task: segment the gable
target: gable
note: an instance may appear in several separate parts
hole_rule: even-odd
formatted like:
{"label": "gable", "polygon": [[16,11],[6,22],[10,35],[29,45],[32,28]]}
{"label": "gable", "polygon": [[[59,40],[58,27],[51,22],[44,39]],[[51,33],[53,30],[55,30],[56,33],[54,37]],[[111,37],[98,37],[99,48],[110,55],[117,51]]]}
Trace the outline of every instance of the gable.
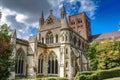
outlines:
{"label": "gable", "polygon": [[46,19],[45,23],[46,25],[58,23],[59,22],[55,16],[51,15]]}

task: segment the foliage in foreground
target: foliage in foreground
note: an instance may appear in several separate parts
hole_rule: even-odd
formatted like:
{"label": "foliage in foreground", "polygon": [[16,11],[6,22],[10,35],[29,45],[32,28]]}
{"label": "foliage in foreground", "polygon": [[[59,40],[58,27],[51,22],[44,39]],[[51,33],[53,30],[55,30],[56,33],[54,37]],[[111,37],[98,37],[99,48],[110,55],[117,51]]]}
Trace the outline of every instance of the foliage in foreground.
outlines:
{"label": "foliage in foreground", "polygon": [[115,41],[115,40],[111,42],[112,41],[106,40],[105,41],[101,42],[103,43],[97,42],[92,43],[87,53],[88,58],[90,61],[90,66],[92,70],[100,70],[109,69],[113,68],[118,67],[120,66],[120,41]]}
{"label": "foliage in foreground", "polygon": [[11,39],[9,35],[8,36],[9,32],[9,29],[7,25],[8,24],[3,24],[5,25],[0,26],[0,78],[1,80],[5,80],[9,77],[10,73],[8,69],[9,68],[11,68],[9,67],[13,65],[13,60],[11,59],[13,48],[12,44],[11,43]]}
{"label": "foliage in foreground", "polygon": [[115,77],[115,78],[103,79],[106,80],[120,80],[120,77]]}
{"label": "foliage in foreground", "polygon": [[[48,77],[46,78],[38,78],[34,80],[69,80],[66,78],[54,77]],[[29,79],[15,79],[18,80],[31,80]]]}
{"label": "foliage in foreground", "polygon": [[120,77],[120,66],[119,68],[115,68],[107,70],[102,70],[91,72],[87,73],[89,72],[84,72],[80,73],[80,71],[76,76],[75,80],[101,80],[109,78],[118,77]]}

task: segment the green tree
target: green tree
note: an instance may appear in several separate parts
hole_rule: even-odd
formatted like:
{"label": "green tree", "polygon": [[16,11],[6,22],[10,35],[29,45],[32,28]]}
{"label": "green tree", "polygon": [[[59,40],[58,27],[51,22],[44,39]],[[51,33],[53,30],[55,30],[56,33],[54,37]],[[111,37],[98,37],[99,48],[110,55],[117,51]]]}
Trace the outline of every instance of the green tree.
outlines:
{"label": "green tree", "polygon": [[9,28],[7,24],[4,24],[0,26],[0,78],[1,80],[5,80],[9,77],[10,73],[9,68],[13,65],[14,61],[11,57],[12,57],[13,46],[12,46],[11,42],[11,38],[9,34],[10,29]]}
{"label": "green tree", "polygon": [[97,43],[97,42],[92,43],[87,53],[87,55],[90,61],[91,68],[92,70],[103,69],[108,69],[120,66],[120,41],[117,41],[113,40],[115,41],[106,40],[104,41],[100,43],[101,42]]}
{"label": "green tree", "polygon": [[91,44],[87,53],[88,58],[90,61],[90,65],[92,70],[95,70],[99,67],[97,66],[98,64],[97,56],[96,53],[97,55],[96,46],[99,45],[99,42],[97,41],[93,43],[92,42],[92,46]]}

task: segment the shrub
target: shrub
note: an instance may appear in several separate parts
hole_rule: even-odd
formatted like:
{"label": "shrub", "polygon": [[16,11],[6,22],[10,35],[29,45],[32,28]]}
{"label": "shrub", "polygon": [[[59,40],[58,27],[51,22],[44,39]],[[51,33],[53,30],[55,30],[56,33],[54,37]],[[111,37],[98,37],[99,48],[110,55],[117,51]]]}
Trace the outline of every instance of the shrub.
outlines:
{"label": "shrub", "polygon": [[118,77],[120,77],[120,68],[115,68],[107,70],[102,70],[89,73],[78,73],[76,76],[75,80],[101,80],[109,78]]}
{"label": "shrub", "polygon": [[86,80],[87,79],[87,75],[80,75],[80,77],[76,80]]}
{"label": "shrub", "polygon": [[69,80],[66,78],[54,77],[49,77],[47,78],[40,78],[36,80]]}
{"label": "shrub", "polygon": [[86,71],[82,72],[78,72],[75,78],[75,80],[86,80],[88,78],[86,77],[90,75],[94,72],[90,71]]}
{"label": "shrub", "polygon": [[99,80],[97,74],[96,76],[97,72],[96,74],[92,74],[85,79],[87,80]]}
{"label": "shrub", "polygon": [[[69,80],[66,78],[54,77],[48,77],[44,78],[37,78],[34,80]],[[17,80],[33,80],[35,79],[30,79],[25,78],[21,79],[14,79]]]}
{"label": "shrub", "polygon": [[98,78],[99,76],[100,80],[110,78],[116,77],[120,77],[120,68],[112,68],[114,69],[104,70],[103,70],[98,73]]}
{"label": "shrub", "polygon": [[9,28],[7,24],[2,24],[4,25],[0,25],[0,80],[8,80],[6,79],[10,76],[10,72],[11,66],[13,66],[15,62],[13,58],[13,53],[12,55],[13,49],[13,44],[11,42],[11,38],[9,34],[10,29]]}

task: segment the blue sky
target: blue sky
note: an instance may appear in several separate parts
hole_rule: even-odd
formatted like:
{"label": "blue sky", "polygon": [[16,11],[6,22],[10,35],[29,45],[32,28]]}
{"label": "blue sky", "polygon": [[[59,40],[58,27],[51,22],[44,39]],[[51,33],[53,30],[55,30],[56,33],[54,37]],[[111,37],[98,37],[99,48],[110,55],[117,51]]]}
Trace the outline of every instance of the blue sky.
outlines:
{"label": "blue sky", "polygon": [[[91,24],[92,33],[93,35],[98,34],[112,32],[118,31],[119,28],[118,25],[120,21],[120,0],[94,0],[94,2],[97,6],[97,10],[96,8],[95,14],[93,18],[91,17],[90,16]],[[75,7],[75,9],[70,9],[71,5],[70,7],[69,5],[70,5],[69,3],[65,3],[65,6],[68,14],[71,15],[77,14],[81,13],[79,11],[79,7],[81,7],[80,3],[79,2],[79,1],[74,4],[76,5],[72,5],[72,7]],[[86,13],[89,14],[89,13],[90,12]]]}
{"label": "blue sky", "polygon": [[[67,15],[71,15],[78,14],[84,11],[87,14],[91,21],[91,25],[92,33],[93,35],[98,34],[112,32],[118,31],[119,30],[118,25],[120,21],[120,0],[28,0],[0,0],[0,8],[2,12],[1,24],[2,23],[7,23],[11,28],[12,29],[16,29],[18,39],[19,38],[27,39],[30,37],[28,36],[36,35],[38,30],[39,24],[39,20],[41,13],[42,9],[44,11],[44,15],[46,19],[49,15],[49,12],[52,8],[53,10],[53,14],[58,18],[60,18],[60,14],[63,3],[64,3],[67,14]],[[33,5],[35,6],[32,6]]]}
{"label": "blue sky", "polygon": [[101,0],[98,5],[99,5],[99,6],[96,11],[95,18],[96,19],[91,20],[92,32],[93,34],[97,34],[111,32],[118,31],[119,28],[118,25],[120,21],[120,0]]}

